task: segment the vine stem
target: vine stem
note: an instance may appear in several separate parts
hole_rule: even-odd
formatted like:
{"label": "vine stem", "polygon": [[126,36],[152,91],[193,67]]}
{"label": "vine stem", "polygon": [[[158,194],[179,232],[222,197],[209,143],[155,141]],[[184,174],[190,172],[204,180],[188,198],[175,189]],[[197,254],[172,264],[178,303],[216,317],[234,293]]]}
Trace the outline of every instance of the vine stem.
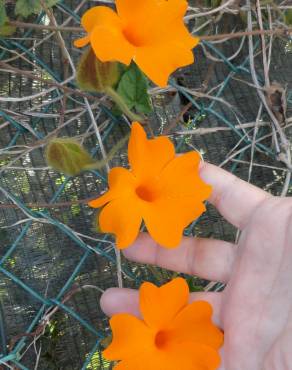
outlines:
{"label": "vine stem", "polygon": [[114,89],[110,87],[106,87],[105,89],[105,93],[114,101],[126,116],[132,121],[136,121],[143,122],[144,120],[145,119],[141,116],[137,114],[136,114],[130,110],[122,98]]}

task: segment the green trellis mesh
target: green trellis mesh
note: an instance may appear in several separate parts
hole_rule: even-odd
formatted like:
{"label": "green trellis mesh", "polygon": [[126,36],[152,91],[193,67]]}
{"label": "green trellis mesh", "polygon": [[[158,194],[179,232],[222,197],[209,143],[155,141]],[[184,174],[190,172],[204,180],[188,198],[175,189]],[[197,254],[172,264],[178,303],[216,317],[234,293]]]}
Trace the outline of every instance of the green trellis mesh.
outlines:
{"label": "green trellis mesh", "polygon": [[[117,284],[116,256],[111,236],[97,233],[94,223],[95,212],[86,205],[86,200],[107,188],[106,171],[93,171],[69,178],[46,167],[44,152],[46,142],[53,136],[77,137],[95,157],[102,159],[99,136],[106,153],[130,131],[126,118],[114,116],[110,101],[104,98],[80,94],[75,82],[73,66],[77,64],[81,51],[74,48],[72,41],[79,34],[66,32],[60,35],[48,30],[19,29],[11,38],[0,38],[0,185],[0,369],[111,369],[113,365],[101,358],[101,350],[109,331],[107,319],[99,307],[99,299],[103,290]],[[179,151],[200,150],[204,158],[277,195],[291,192],[290,173],[277,156],[278,147],[270,117],[261,104],[251,73],[248,37],[217,42],[205,41],[195,50],[196,62],[193,66],[180,70],[173,76],[167,89],[151,88],[154,110],[149,122],[156,135],[168,130]],[[277,114],[285,107],[285,119],[280,123],[287,137],[291,138],[292,79],[291,64],[291,39],[286,35],[276,38],[266,38],[267,48],[271,47],[269,77],[273,86],[282,85],[272,96],[279,99],[270,106]],[[194,30],[206,23],[211,34],[246,30],[247,26],[243,16],[239,17],[239,8],[226,7],[224,11],[191,20],[188,26]],[[225,222],[212,207],[208,205],[208,212],[186,230],[186,234],[213,237],[234,241],[236,230]],[[148,267],[122,260],[124,286],[139,288],[141,281],[150,280],[159,283],[171,277],[173,273],[154,267]],[[63,0],[52,10],[58,25],[78,26],[83,12],[98,2]],[[257,77],[261,86],[265,83],[262,65],[262,45],[259,37],[254,37],[252,46]],[[110,166],[127,165],[126,145],[110,161]],[[48,16],[44,12],[26,21],[38,24],[50,24]],[[194,284],[217,290],[223,286],[196,279]],[[280,23],[279,13],[270,10],[273,22]],[[246,14],[250,11],[243,3],[240,11]],[[185,107],[190,101],[192,106],[183,114]],[[63,39],[65,47],[59,47]],[[7,64],[14,68],[10,71]]]}

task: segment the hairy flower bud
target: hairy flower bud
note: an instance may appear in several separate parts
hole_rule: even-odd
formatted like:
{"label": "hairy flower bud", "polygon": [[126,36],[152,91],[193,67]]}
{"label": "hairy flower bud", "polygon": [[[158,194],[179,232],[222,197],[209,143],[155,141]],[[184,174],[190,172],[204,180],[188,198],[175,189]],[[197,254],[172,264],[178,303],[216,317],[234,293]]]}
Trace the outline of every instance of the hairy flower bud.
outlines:
{"label": "hairy flower bud", "polygon": [[77,82],[80,88],[83,90],[91,92],[104,92],[106,88],[115,86],[119,80],[121,71],[118,62],[101,62],[95,55],[91,47],[86,50],[81,59],[77,69]]}
{"label": "hairy flower bud", "polygon": [[70,176],[73,176],[78,174],[84,170],[89,169],[91,165],[95,163],[95,161],[90,155],[78,142],[73,139],[67,138],[57,138],[50,141],[46,149],[46,158],[48,165],[54,169],[63,173]]}

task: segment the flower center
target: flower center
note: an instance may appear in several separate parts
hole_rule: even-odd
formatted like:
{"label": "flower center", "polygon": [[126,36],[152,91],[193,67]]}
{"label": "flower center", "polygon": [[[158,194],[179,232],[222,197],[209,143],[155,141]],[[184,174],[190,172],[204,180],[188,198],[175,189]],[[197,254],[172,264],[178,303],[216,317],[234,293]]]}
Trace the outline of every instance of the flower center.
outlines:
{"label": "flower center", "polygon": [[143,201],[149,202],[154,201],[157,197],[157,191],[152,187],[144,185],[141,185],[136,188],[136,193],[140,199],[145,200]]}
{"label": "flower center", "polygon": [[136,47],[140,47],[144,45],[144,41],[143,41],[141,36],[134,32],[133,31],[131,28],[125,28],[123,31],[123,33],[125,37],[129,42],[131,44]]}
{"label": "flower center", "polygon": [[165,331],[160,331],[156,334],[155,339],[155,344],[158,349],[162,349],[165,348],[169,341],[169,334]]}

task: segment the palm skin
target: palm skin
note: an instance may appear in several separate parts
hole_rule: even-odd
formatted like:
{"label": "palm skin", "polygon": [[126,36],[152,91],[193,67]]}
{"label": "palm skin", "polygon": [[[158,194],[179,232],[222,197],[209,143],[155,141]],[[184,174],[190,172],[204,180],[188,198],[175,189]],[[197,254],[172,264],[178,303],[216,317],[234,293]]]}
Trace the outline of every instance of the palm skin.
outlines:
{"label": "palm skin", "polygon": [[[201,177],[214,188],[210,201],[228,221],[241,230],[239,241],[236,245],[222,241],[210,239],[184,238],[180,246],[172,251],[159,246],[146,234],[141,234],[133,246],[124,251],[125,256],[131,260],[158,265],[171,270],[197,275],[203,278],[227,283],[225,290],[221,293],[206,292],[200,293],[192,293],[191,300],[208,300],[214,307],[214,321],[224,330],[225,340],[222,352],[222,364],[219,370],[292,370],[292,199],[274,197],[259,189],[210,164],[204,164],[201,168]],[[128,312],[139,316],[137,292],[133,290],[112,288],[105,292],[101,300],[102,309],[110,316],[119,312]]]}
{"label": "palm skin", "polygon": [[243,230],[238,246],[237,254],[230,278],[226,288],[223,293],[219,316],[221,324],[225,332],[224,359],[222,369],[231,370],[292,370],[292,291],[291,287],[292,279],[292,200],[272,198],[263,202],[254,213]]}

